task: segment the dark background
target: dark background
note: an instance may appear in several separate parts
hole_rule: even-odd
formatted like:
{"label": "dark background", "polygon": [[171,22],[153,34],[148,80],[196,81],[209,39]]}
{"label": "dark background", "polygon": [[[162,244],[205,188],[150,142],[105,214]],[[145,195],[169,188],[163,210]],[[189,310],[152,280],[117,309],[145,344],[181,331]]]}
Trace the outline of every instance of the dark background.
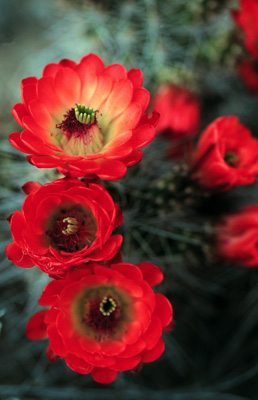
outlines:
{"label": "dark background", "polygon": [[58,176],[55,172],[38,169],[28,163],[24,154],[13,149],[8,141],[8,134],[19,129],[11,114],[12,105],[20,101],[20,81],[27,76],[41,76],[44,65],[67,58],[79,61],[83,55],[93,52],[101,56],[106,65],[117,62],[124,64],[126,68],[141,68],[145,76],[144,86],[153,94],[160,83],[167,81],[188,86],[199,94],[202,105],[202,128],[220,115],[236,115],[258,136],[257,117],[258,98],[248,94],[243,84],[235,74],[234,63],[244,52],[230,17],[229,9],[237,5],[235,1],[211,0],[137,0],[104,1],[68,0],[39,1],[27,0],[0,0],[0,179],[1,191],[0,214],[1,218],[0,307],[0,400],[46,400],[117,399],[226,400],[258,400],[258,270],[232,266],[217,261],[211,239],[212,227],[224,213],[249,204],[257,204],[257,185],[234,190],[229,193],[196,201],[184,186],[171,192],[170,182],[176,182],[180,174],[172,161],[166,158],[167,141],[159,136],[144,151],[144,158],[140,164],[129,169],[125,177],[117,182],[104,183],[122,209],[125,222],[120,230],[124,236],[123,251],[127,262],[151,261],[164,271],[164,282],[158,288],[173,304],[176,329],[165,335],[166,349],[161,358],[153,363],[144,365],[140,374],[121,373],[116,381],[107,387],[95,383],[90,376],[79,375],[68,369],[62,360],[50,365],[45,357],[46,341],[32,342],[25,337],[24,330],[29,317],[39,309],[36,301],[49,278],[35,267],[27,270],[14,266],[5,258],[4,247],[12,240],[6,216],[21,207],[24,196],[20,188],[26,181],[35,180],[45,184]]}

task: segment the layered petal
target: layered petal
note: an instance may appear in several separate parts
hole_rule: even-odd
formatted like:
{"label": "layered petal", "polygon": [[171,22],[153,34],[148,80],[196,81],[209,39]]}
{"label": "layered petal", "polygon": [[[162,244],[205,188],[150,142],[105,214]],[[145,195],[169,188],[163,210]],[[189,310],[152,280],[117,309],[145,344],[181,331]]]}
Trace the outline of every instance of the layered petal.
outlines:
{"label": "layered petal", "polygon": [[122,222],[121,211],[119,207],[104,188],[97,184],[85,183],[78,180],[65,178],[44,185],[34,182],[27,182],[22,188],[28,195],[23,204],[23,211],[16,211],[11,218],[11,230],[14,241],[6,247],[6,255],[18,266],[26,268],[35,265],[45,272],[54,277],[61,277],[70,269],[89,261],[106,261],[112,259],[117,253],[122,243],[122,235],[111,236],[114,228]]}
{"label": "layered petal", "polygon": [[[77,373],[84,374],[91,373],[94,380],[103,384],[110,384],[117,376],[120,371],[133,370],[144,362],[150,362],[158,358],[164,350],[164,343],[161,337],[163,326],[169,324],[172,318],[172,308],[166,297],[159,293],[154,294],[149,283],[143,276],[157,276],[157,267],[150,264],[150,273],[143,273],[141,269],[134,264],[124,263],[117,263],[108,267],[94,263],[90,263],[87,268],[70,271],[64,278],[49,283],[44,290],[39,302],[42,305],[49,305],[50,309],[36,314],[29,321],[26,332],[27,336],[32,339],[48,338],[50,343],[47,353],[50,363],[58,358],[63,358],[68,366]],[[151,291],[152,295],[146,294]],[[145,289],[139,291],[141,287]]]}
{"label": "layered petal", "polygon": [[[42,78],[38,79],[33,76],[22,81],[22,103],[16,104],[13,108],[13,115],[17,121],[26,131],[20,134],[16,132],[10,135],[10,141],[14,147],[21,151],[29,154],[28,159],[32,164],[39,168],[57,168],[62,173],[70,177],[83,177],[89,174],[95,174],[103,179],[120,179],[126,172],[127,166],[132,165],[141,160],[141,154],[138,149],[147,145],[155,136],[154,120],[146,118],[144,112],[148,105],[150,96],[148,91],[142,87],[143,77],[141,70],[133,69],[128,72],[121,64],[114,64],[105,68],[103,61],[96,55],[88,54],[77,64],[70,60],[62,60],[58,63],[49,64],[44,69]],[[146,125],[141,122],[145,121]]]}
{"label": "layered petal", "polygon": [[206,128],[200,137],[193,155],[191,165],[191,175],[193,179],[200,186],[212,191],[224,191],[229,190],[237,186],[251,184],[256,182],[256,176],[258,173],[258,161],[257,157],[258,149],[258,140],[252,137],[250,132],[244,125],[240,124],[237,117],[233,116],[221,117],[217,119]]}

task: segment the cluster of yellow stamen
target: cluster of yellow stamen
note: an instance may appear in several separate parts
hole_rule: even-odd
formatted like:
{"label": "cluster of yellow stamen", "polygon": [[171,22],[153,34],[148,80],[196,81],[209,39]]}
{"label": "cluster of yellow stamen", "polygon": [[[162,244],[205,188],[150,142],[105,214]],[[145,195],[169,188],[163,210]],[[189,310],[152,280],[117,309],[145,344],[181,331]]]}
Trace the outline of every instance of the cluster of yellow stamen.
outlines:
{"label": "cluster of yellow stamen", "polygon": [[116,304],[114,300],[110,297],[104,296],[100,304],[99,309],[101,313],[105,316],[110,316],[112,312],[116,309]]}
{"label": "cluster of yellow stamen", "polygon": [[78,222],[75,218],[71,217],[67,217],[63,219],[63,223],[67,222],[68,223],[67,225],[62,231],[63,234],[67,235],[76,233],[78,230]]}

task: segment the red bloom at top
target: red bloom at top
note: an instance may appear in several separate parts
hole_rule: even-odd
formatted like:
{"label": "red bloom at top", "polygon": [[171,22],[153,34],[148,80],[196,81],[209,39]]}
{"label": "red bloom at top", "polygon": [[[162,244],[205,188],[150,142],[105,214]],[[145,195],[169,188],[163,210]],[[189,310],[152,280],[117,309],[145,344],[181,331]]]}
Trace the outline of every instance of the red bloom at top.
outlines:
{"label": "red bloom at top", "polygon": [[246,49],[256,58],[258,55],[258,0],[240,0],[240,4],[241,10],[232,10],[232,16],[236,24],[240,27],[244,34],[244,40]]}
{"label": "red bloom at top", "polygon": [[222,221],[217,227],[217,251],[220,256],[234,263],[246,266],[254,267],[258,267],[258,206],[256,205],[246,207],[237,213],[225,216]]}
{"label": "red bloom at top", "polygon": [[81,177],[93,173],[104,179],[119,179],[125,174],[127,166],[137,163],[142,158],[142,153],[139,149],[149,143],[155,137],[155,129],[153,125],[156,118],[148,119],[144,112],[149,104],[149,93],[146,89],[142,88],[143,78],[142,72],[138,69],[132,69],[127,72],[121,64],[115,64],[105,67],[102,60],[96,55],[90,54],[82,58],[79,64],[69,60],[63,60],[58,64],[49,64],[44,69],[42,78],[30,77],[22,81],[22,103],[16,104],[13,108],[13,115],[17,121],[25,130],[21,133],[15,132],[10,135],[10,140],[13,146],[23,152],[31,154],[28,158],[31,163],[40,168],[58,167],[61,173],[74,177]]}
{"label": "red bloom at top", "polygon": [[193,179],[201,186],[209,190],[222,191],[229,190],[237,186],[251,184],[257,181],[256,175],[258,174],[258,140],[252,137],[250,132],[244,125],[240,124],[237,117],[233,116],[227,117],[220,117],[210,124],[202,134],[199,140],[192,160],[191,173]]}
{"label": "red bloom at top", "polygon": [[56,278],[62,276],[70,269],[89,261],[106,261],[114,257],[122,243],[122,235],[111,235],[114,228],[122,223],[122,216],[118,205],[114,203],[110,195],[102,186],[95,184],[86,184],[75,178],[63,178],[42,186],[33,182],[28,182],[23,188],[28,195],[23,204],[23,211],[15,211],[11,218],[10,224],[14,242],[9,244],[6,248],[7,257],[17,265],[26,268],[35,265],[51,276]]}
{"label": "red bloom at top", "polygon": [[158,90],[153,99],[153,107],[160,115],[160,119],[157,125],[157,131],[160,133],[168,133],[172,140],[179,139],[191,136],[197,132],[200,122],[200,106],[198,98],[194,93],[187,89],[168,84],[163,84]]}
{"label": "red bloom at top", "polygon": [[73,370],[81,374],[87,374],[91,373],[94,380],[103,384],[107,384],[115,380],[120,371],[125,371],[139,368],[141,363],[154,361],[164,352],[164,343],[161,336],[163,328],[169,325],[172,319],[172,307],[167,298],[160,293],[154,293],[151,287],[162,281],[163,275],[159,268],[149,263],[142,263],[137,266],[126,263],[112,264],[111,268],[105,267],[92,263],[89,268],[69,272],[65,279],[52,281],[45,288],[39,300],[39,304],[43,306],[50,306],[50,309],[38,312],[29,321],[26,330],[26,334],[29,339],[35,340],[49,338],[50,345],[47,351],[47,356],[50,361],[54,361],[59,357],[64,358],[68,366]]}

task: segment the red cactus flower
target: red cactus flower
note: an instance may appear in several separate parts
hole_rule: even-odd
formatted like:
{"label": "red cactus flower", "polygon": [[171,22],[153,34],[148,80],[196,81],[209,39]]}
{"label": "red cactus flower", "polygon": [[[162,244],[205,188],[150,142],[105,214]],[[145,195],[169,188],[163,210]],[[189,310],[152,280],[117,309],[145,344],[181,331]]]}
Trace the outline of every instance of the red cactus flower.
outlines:
{"label": "red cactus flower", "polygon": [[243,59],[236,64],[237,72],[243,80],[246,86],[250,92],[254,93],[258,93],[258,64],[257,60],[253,59]]}
{"label": "red cactus flower", "polygon": [[17,265],[21,267],[30,267],[35,265],[45,272],[54,277],[60,277],[72,267],[77,266],[89,260],[98,261],[108,260],[115,256],[122,242],[122,235],[111,235],[114,228],[122,223],[122,216],[118,205],[113,203],[112,198],[102,186],[95,184],[86,184],[75,178],[64,178],[42,186],[33,182],[28,182],[23,188],[28,195],[23,204],[23,211],[15,211],[11,218],[11,230],[14,242],[9,244],[6,248],[7,257]]}
{"label": "red cactus flower", "polygon": [[229,190],[237,186],[251,184],[256,182],[256,176],[258,173],[258,140],[252,137],[250,132],[244,125],[240,124],[237,117],[233,116],[227,117],[220,117],[210,124],[202,134],[200,138],[192,160],[191,175],[194,180],[201,186],[209,190],[222,191]]}
{"label": "red cactus flower", "polygon": [[199,101],[196,95],[188,89],[168,84],[162,84],[153,98],[153,107],[160,115],[160,119],[157,125],[157,132],[162,133],[167,133],[172,140],[185,138],[191,136],[197,132],[200,122],[200,106]]}
{"label": "red cactus flower", "polygon": [[254,57],[258,57],[258,4],[257,0],[240,0],[240,10],[232,10],[232,17],[235,22],[243,32],[244,36],[244,43],[246,48]]}
{"label": "red cactus flower", "polygon": [[149,93],[146,89],[142,88],[143,78],[142,72],[138,69],[132,69],[127,72],[121,64],[114,64],[105,68],[103,62],[97,55],[89,54],[82,58],[79,64],[69,60],[63,60],[56,64],[48,64],[44,69],[42,78],[30,77],[22,81],[22,103],[16,104],[13,108],[13,115],[17,121],[25,130],[21,133],[15,132],[10,135],[10,140],[14,147],[24,152],[32,155],[27,157],[31,163],[39,168],[47,168],[58,167],[60,172],[71,177],[82,177],[88,174],[95,174],[104,179],[119,179],[125,174],[127,166],[137,163],[142,158],[142,153],[139,149],[149,143],[155,136],[154,126],[156,118],[148,119],[144,113],[149,103]]}
{"label": "red cactus flower", "polygon": [[222,221],[217,225],[217,251],[220,256],[236,264],[245,266],[258,267],[258,206],[256,205],[246,207],[237,213],[225,216]]}
{"label": "red cactus flower", "polygon": [[169,325],[172,319],[172,307],[167,298],[160,293],[154,293],[151,287],[162,281],[163,275],[159,268],[149,263],[142,263],[137,266],[126,263],[114,264],[109,268],[92,263],[89,268],[72,271],[68,273],[65,279],[51,281],[45,288],[39,300],[39,304],[43,306],[50,306],[50,309],[38,312],[29,320],[26,330],[27,338],[34,340],[48,338],[50,343],[47,352],[47,356],[51,362],[62,357],[71,369],[81,374],[87,374],[91,373],[94,380],[103,384],[107,384],[115,380],[119,372],[136,369],[143,363],[153,361],[160,357],[164,349],[164,343],[161,336],[163,328]]}

